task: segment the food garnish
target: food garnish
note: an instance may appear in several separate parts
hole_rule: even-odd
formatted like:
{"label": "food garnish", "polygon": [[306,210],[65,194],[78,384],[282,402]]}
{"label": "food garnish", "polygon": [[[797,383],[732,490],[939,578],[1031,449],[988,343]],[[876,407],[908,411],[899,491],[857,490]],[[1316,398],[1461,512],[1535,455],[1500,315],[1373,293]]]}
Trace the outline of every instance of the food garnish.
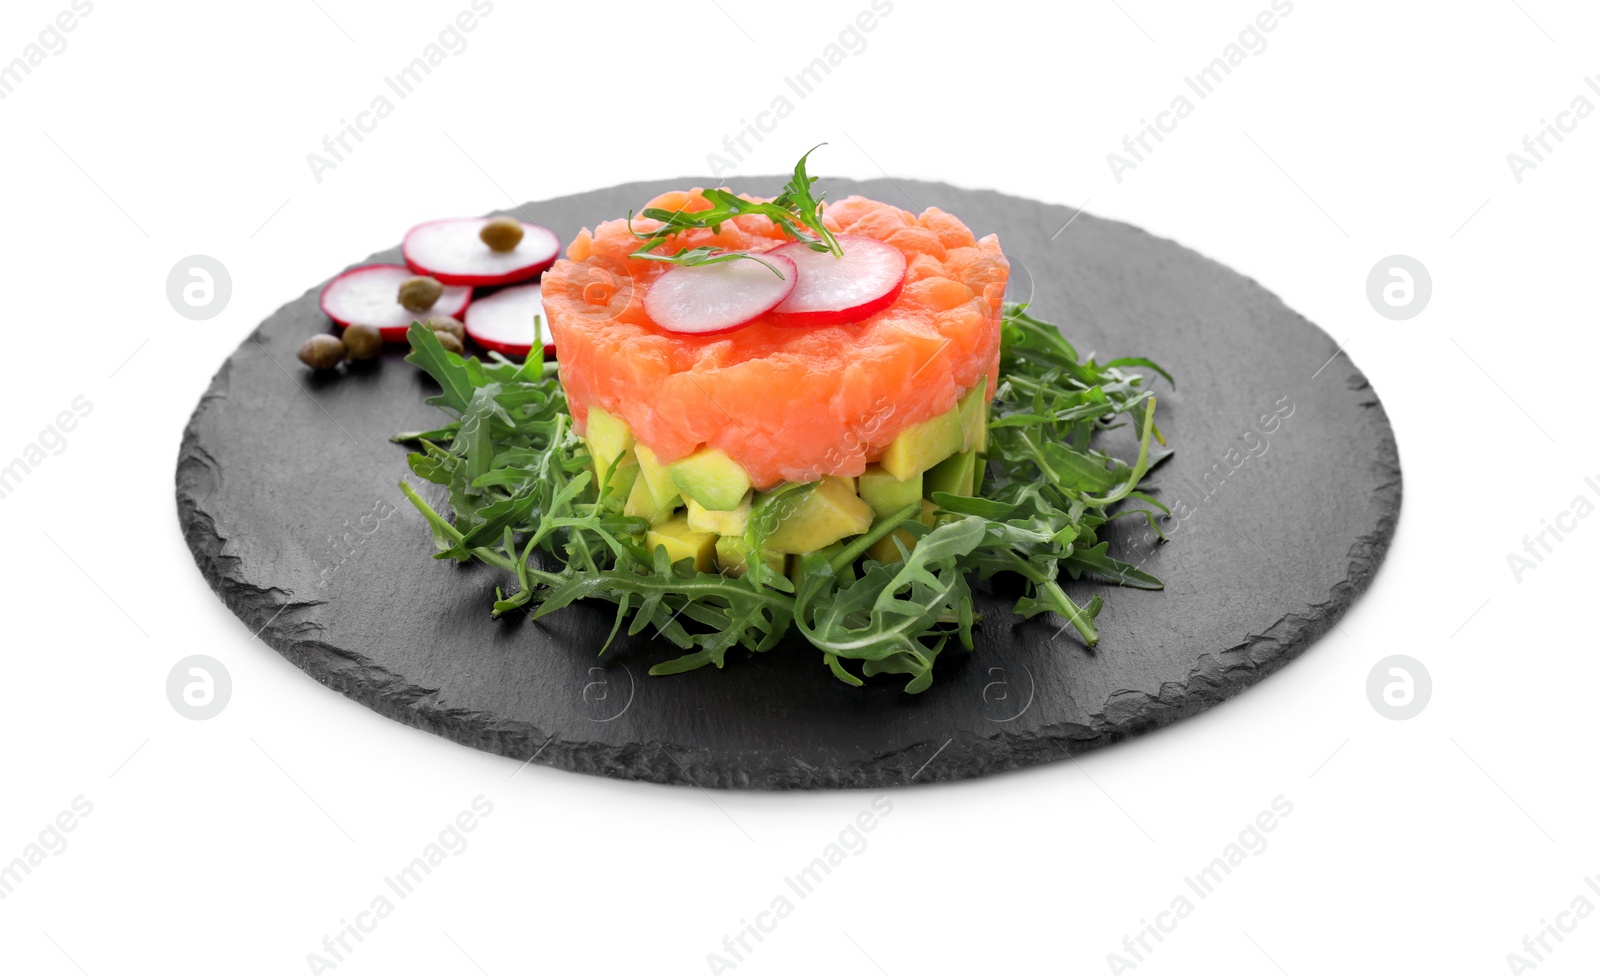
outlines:
{"label": "food garnish", "polygon": [[446,285],[486,287],[533,281],[557,259],[561,242],[550,229],[506,217],[436,219],[411,228],[402,242],[402,254],[407,265],[415,274],[431,276]]}
{"label": "food garnish", "polygon": [[300,361],[310,368],[319,372],[334,369],[344,360],[346,353],[345,343],[338,337],[324,333],[311,336],[302,344],[297,354]]}
{"label": "food garnish", "polygon": [[351,325],[344,330],[342,337],[348,359],[352,361],[368,360],[377,356],[381,350],[383,342],[380,332],[371,326],[363,325]]}
{"label": "food garnish", "polygon": [[816,250],[804,241],[783,245],[762,254],[764,258],[786,257],[797,266],[796,285],[788,296],[772,310],[774,324],[791,327],[832,325],[861,321],[893,305],[902,289],[907,268],[906,256],[895,247],[873,238],[856,235],[836,235],[835,241],[842,250],[839,254]]}
{"label": "food garnish", "polygon": [[547,354],[554,352],[544,325],[545,320],[540,284],[533,283],[504,288],[488,296],[476,299],[466,312],[465,333],[484,349],[519,357],[525,356],[536,342],[545,348]]}
{"label": "food garnish", "polygon": [[453,336],[459,341],[464,341],[466,333],[463,322],[452,316],[431,316],[422,323],[429,329],[438,333],[447,333]]}
{"label": "food garnish", "polygon": [[515,250],[525,236],[524,228],[520,222],[512,218],[502,216],[488,220],[479,231],[479,238],[494,251],[500,253],[508,253]]}
{"label": "food garnish", "polygon": [[426,312],[438,302],[443,293],[443,286],[438,280],[427,276],[414,276],[402,282],[397,290],[397,299],[406,310],[417,313]]}
{"label": "food garnish", "polygon": [[797,285],[796,263],[786,257],[767,251],[758,256],[735,252],[726,252],[753,259],[749,261],[705,261],[672,268],[655,280],[644,297],[644,310],[655,324],[669,332],[687,335],[712,335],[738,329],[759,319],[786,299]]}
{"label": "food garnish", "polygon": [[[319,299],[322,312],[340,326],[367,325],[378,329],[386,342],[403,342],[407,329],[419,314],[403,305],[398,296],[401,285],[418,276],[404,265],[376,264],[352,268],[337,276],[324,287]],[[471,287],[444,285],[437,299],[426,309],[431,315],[460,316],[472,298]]]}
{"label": "food garnish", "polygon": [[[633,253],[633,257],[690,266],[710,264],[746,259],[761,262],[763,256],[722,249],[709,245],[669,252],[662,252],[681,231],[698,228],[719,232],[723,224],[738,216],[757,215],[770,219],[791,239],[818,251],[827,251],[838,257],[843,253],[832,232],[824,224],[821,214],[821,197],[812,197],[811,185],[818,178],[808,176],[805,166],[813,147],[796,164],[793,175],[778,196],[767,202],[748,200],[726,189],[708,189],[702,192],[711,207],[699,210],[645,208],[639,216],[658,223],[649,233],[633,232],[642,243]],[[768,263],[768,270],[782,278],[781,269]],[[630,211],[629,224],[632,230],[633,215]]]}

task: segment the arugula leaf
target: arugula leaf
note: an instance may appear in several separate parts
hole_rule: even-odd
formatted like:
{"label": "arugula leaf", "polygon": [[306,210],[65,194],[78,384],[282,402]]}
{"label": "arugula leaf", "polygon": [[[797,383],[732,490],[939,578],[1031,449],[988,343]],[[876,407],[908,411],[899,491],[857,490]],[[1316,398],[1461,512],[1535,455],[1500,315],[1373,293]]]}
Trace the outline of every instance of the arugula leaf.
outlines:
{"label": "arugula leaf", "polygon": [[708,229],[717,234],[723,224],[739,216],[754,215],[767,217],[792,240],[805,243],[815,250],[831,252],[835,257],[842,256],[842,248],[822,220],[820,197],[813,197],[810,186],[817,178],[807,176],[805,165],[809,155],[823,143],[804,154],[795,166],[794,174],[779,195],[768,202],[750,201],[724,188],[702,189],[702,197],[711,204],[709,208],[693,211],[646,208],[639,215],[661,224],[647,235],[632,229],[633,213],[628,214],[629,231],[643,243],[629,255],[638,258],[688,266],[696,266],[743,259],[758,261],[782,279],[783,274],[777,267],[754,254],[728,251],[707,245],[664,253],[660,249],[669,245],[674,237],[690,229]]}
{"label": "arugula leaf", "polygon": [[414,320],[406,331],[411,350],[404,360],[420,367],[441,385],[441,395],[429,399],[427,403],[448,407],[459,414],[465,412],[474,388],[461,357],[444,349],[434,332]]}
{"label": "arugula leaf", "polygon": [[816,237],[816,241],[809,242],[814,250],[829,250],[837,257],[842,255],[842,249],[831,232],[824,224],[821,213],[822,197],[812,197],[811,186],[818,178],[807,176],[806,165],[809,155],[826,143],[819,143],[800,157],[794,169],[793,176],[778,197],[774,198],[773,204],[794,211],[799,219]]}
{"label": "arugula leaf", "polygon": [[1161,581],[1131,565],[1107,555],[1110,542],[1099,542],[1095,547],[1078,549],[1064,563],[1075,580],[1084,571],[1106,582],[1138,588],[1153,589],[1163,588]]}

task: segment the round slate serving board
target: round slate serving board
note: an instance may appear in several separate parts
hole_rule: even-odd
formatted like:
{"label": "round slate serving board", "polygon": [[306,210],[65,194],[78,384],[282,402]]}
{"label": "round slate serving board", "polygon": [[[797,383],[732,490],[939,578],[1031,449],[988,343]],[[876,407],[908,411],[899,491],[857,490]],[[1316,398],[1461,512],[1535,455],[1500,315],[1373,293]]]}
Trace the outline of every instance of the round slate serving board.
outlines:
{"label": "round slate serving board", "polygon": [[[1129,518],[1112,550],[1165,580],[1164,592],[1074,584],[1074,598],[1104,593],[1100,647],[1089,652],[1054,618],[1021,621],[1009,611],[1016,594],[980,595],[976,653],[945,652],[931,690],[909,697],[891,676],[857,690],[838,682],[801,638],[761,655],[731,651],[726,668],[651,679],[647,668],[680,652],[646,633],[596,657],[611,624],[610,605],[571,607],[534,624],[523,615],[492,621],[493,570],[432,560],[429,530],[395,486],[409,472],[392,432],[436,426],[444,415],[423,403],[432,383],[392,351],[366,367],[315,377],[294,359],[305,336],[328,328],[312,289],[267,319],[222,366],[184,432],[176,475],[179,522],[202,573],[228,606],[272,647],[322,683],[389,717],[486,751],[584,773],[709,787],[778,788],[877,787],[974,777],[1060,758],[1163,726],[1221,702],[1284,666],[1331,626],[1370,582],[1394,532],[1402,492],[1396,442],[1376,393],[1331,339],[1256,283],[1186,249],[1124,225],[1025,199],[916,181],[827,181],[831,199],[857,192],[917,211],[934,205],[962,217],[978,235],[997,233],[1014,266],[1009,299],[1032,301],[1035,315],[1060,323],[1081,352],[1148,356],[1176,371],[1177,390],[1159,384],[1158,419],[1176,453],[1150,482],[1175,513],[1159,546]],[[521,207],[517,213],[554,230],[564,239],[692,179],[626,185]],[[783,177],[734,179],[734,189],[771,195]],[[398,247],[368,260],[398,261]]]}

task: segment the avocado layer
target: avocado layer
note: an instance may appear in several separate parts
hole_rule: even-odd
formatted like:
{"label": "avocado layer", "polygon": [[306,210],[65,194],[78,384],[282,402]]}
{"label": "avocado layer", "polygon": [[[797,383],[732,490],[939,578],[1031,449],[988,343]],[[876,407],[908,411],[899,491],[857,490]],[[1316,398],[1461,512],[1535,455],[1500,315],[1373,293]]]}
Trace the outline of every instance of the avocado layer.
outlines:
{"label": "avocado layer", "polygon": [[[837,548],[844,539],[866,532],[875,520],[920,503],[922,524],[934,526],[934,505],[924,498],[938,492],[968,496],[975,494],[981,483],[987,439],[987,381],[963,393],[952,410],[898,432],[878,463],[869,464],[859,477],[828,476],[787,503],[793,506],[764,540],[761,558],[773,571],[799,575],[800,555]],[[647,547],[665,546],[673,563],[688,557],[702,573],[718,568],[732,577],[747,573],[752,552],[745,538],[754,502],[768,495],[754,492],[745,469],[719,448],[705,447],[667,466],[647,447],[637,443],[628,425],[598,407],[591,407],[585,439],[599,475],[613,461],[611,505],[628,515],[646,518],[652,524],[644,539]],[[896,539],[909,549],[916,540],[903,528],[876,543],[867,554],[885,563],[899,560]]]}

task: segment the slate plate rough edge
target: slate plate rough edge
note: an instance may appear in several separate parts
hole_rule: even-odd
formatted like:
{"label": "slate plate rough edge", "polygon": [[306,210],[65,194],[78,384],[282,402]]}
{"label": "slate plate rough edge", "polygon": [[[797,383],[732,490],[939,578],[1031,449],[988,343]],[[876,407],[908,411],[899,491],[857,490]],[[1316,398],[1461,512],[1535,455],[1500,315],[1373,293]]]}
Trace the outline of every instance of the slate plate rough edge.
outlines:
{"label": "slate plate rough edge", "polygon": [[[261,587],[237,574],[239,559],[224,553],[227,542],[202,504],[214,482],[215,462],[198,443],[197,423],[210,404],[228,396],[230,365],[226,362],[213,378],[183,433],[176,479],[177,510],[184,537],[205,579],[224,604],[272,648],[323,684],[393,720],[490,753],[575,772],[656,783],[758,789],[877,788],[974,778],[1053,761],[1158,729],[1223,702],[1288,664],[1327,631],[1369,586],[1394,536],[1403,497],[1397,442],[1383,406],[1363,373],[1350,362],[1345,384],[1365,409],[1377,411],[1380,432],[1371,469],[1381,480],[1373,495],[1380,513],[1375,530],[1359,538],[1347,554],[1347,574],[1316,607],[1316,615],[1290,614],[1224,652],[1200,655],[1183,684],[1165,683],[1157,695],[1128,691],[1113,696],[1095,716],[1094,726],[1048,726],[1032,734],[957,735],[940,752],[944,762],[928,763],[932,751],[921,746],[859,761],[850,767],[824,770],[793,756],[774,768],[770,755],[755,778],[734,759],[675,744],[610,746],[563,741],[529,723],[502,721],[472,737],[462,737],[459,711],[439,706],[431,689],[416,686],[355,653],[317,639],[318,627],[298,624],[295,612],[321,601],[293,601],[281,589]],[[1248,277],[1249,284],[1276,302],[1279,298]],[[245,342],[256,341],[260,325]],[[1317,327],[1290,309],[1309,328]]]}

